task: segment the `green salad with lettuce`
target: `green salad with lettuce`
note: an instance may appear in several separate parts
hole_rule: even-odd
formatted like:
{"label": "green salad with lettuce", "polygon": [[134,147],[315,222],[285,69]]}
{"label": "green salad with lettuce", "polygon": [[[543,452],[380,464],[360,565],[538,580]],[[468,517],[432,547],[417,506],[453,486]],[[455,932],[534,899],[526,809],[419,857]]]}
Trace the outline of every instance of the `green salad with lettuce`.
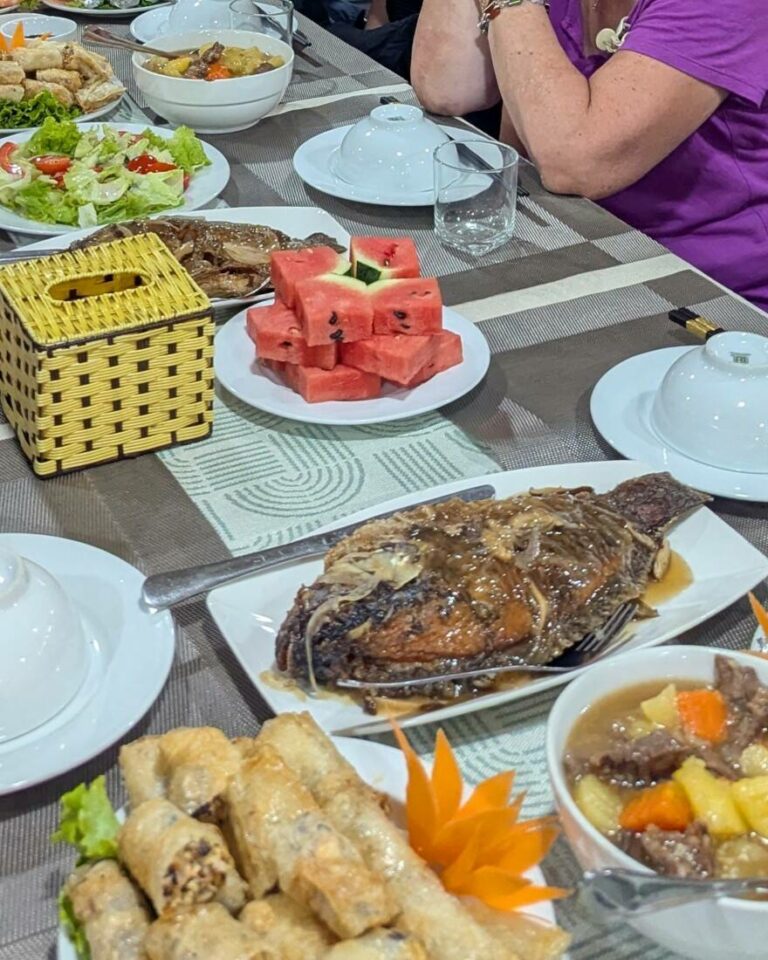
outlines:
{"label": "green salad with lettuce", "polygon": [[202,144],[190,129],[179,126],[168,139],[147,130],[135,135],[107,125],[86,130],[71,121],[48,118],[24,144],[7,143],[0,147],[0,204],[21,216],[32,220],[84,228],[145,216],[181,206],[191,178],[209,163]]}
{"label": "green salad with lettuce", "polygon": [[[120,825],[107,794],[104,776],[99,776],[90,785],[82,784],[60,797],[61,812],[59,826],[50,839],[54,842],[67,842],[75,848],[78,855],[77,866],[117,857],[117,837]],[[91,952],[82,924],[76,918],[71,900],[64,888],[59,896],[59,920],[80,960],[90,960]]]}

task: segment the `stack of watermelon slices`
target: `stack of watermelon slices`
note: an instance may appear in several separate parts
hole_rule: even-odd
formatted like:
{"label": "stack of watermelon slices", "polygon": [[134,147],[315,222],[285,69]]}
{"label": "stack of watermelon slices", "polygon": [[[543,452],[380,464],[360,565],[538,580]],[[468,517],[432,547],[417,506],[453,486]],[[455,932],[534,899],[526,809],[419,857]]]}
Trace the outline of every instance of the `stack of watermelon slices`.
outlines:
{"label": "stack of watermelon slices", "polygon": [[276,296],[274,305],[251,308],[247,314],[247,328],[261,363],[277,374],[307,402],[371,399],[380,396],[383,380],[411,389],[463,360],[460,335],[442,329],[442,299],[436,278],[421,278],[417,251],[411,239],[358,237],[351,240],[350,260],[327,246],[271,253],[271,277]]}

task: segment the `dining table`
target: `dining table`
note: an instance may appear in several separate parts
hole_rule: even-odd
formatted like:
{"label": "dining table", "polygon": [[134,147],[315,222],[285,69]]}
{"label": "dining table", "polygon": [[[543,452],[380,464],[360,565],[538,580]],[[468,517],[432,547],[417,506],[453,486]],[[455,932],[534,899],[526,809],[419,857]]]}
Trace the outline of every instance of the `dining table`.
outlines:
{"label": "dining table", "polygon": [[[7,422],[0,416],[0,531],[44,534],[80,540],[114,553],[148,574],[220,560],[287,542],[364,508],[450,481],[516,468],[619,458],[597,433],[589,416],[592,385],[615,364],[645,351],[697,343],[692,335],[668,321],[669,310],[686,306],[727,329],[766,332],[767,316],[591,201],[545,191],[532,165],[522,162],[519,179],[528,195],[519,199],[514,239],[479,259],[442,246],[434,236],[432,208],[370,206],[326,196],[305,186],[292,167],[293,152],[311,136],[362,118],[386,95],[416,104],[410,84],[302,16],[314,63],[298,57],[286,97],[274,113],[246,132],[202,137],[223,152],[231,164],[232,177],[217,203],[225,220],[227,206],[313,206],[328,211],[351,235],[412,236],[426,274],[438,276],[445,303],[479,326],[491,348],[488,376],[466,397],[430,414],[378,425],[334,427],[283,420],[217,391],[212,435],[199,442],[50,479],[36,479]],[[123,801],[116,765],[118,744],[57,779],[0,798],[0,960],[39,960],[55,956],[58,891],[71,865],[71,853],[50,841],[62,793],[105,772],[110,796]],[[212,620],[203,598],[176,608],[176,656],[169,680],[154,705],[123,740],[184,725],[212,725],[231,735],[252,735],[271,714]],[[508,768],[516,770],[515,790],[525,790],[525,814],[535,817],[553,810],[544,754],[545,727],[557,690],[452,719],[443,724],[469,782]],[[556,903],[557,920],[572,934],[571,960],[665,960],[669,955],[623,924],[597,925],[572,897]],[[755,627],[745,598],[676,641],[738,649],[748,645]],[[768,506],[715,498],[711,509],[759,549],[768,553]],[[128,94],[107,120],[166,123],[146,107],[131,75],[130,54],[107,51]],[[573,889],[580,869],[562,838],[543,865],[549,883]],[[410,740],[429,759],[436,731],[432,724],[410,730]],[[33,238],[3,235],[3,250]],[[109,20],[109,26],[127,37],[128,20]]]}

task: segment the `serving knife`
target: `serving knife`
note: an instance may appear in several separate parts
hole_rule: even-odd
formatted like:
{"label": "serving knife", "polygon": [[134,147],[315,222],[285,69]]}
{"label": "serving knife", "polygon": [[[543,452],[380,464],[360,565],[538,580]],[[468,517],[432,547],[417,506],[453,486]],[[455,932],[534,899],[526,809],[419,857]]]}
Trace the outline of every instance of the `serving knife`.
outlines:
{"label": "serving knife", "polygon": [[490,485],[479,485],[437,497],[429,498],[358,521],[335,529],[261,551],[215,563],[153,575],[145,579],[142,589],[142,600],[145,606],[157,612],[208,592],[213,589],[275,567],[323,554],[342,539],[352,533],[364,523],[374,520],[386,519],[413,507],[435,504],[458,498],[468,502],[495,497],[495,489]]}

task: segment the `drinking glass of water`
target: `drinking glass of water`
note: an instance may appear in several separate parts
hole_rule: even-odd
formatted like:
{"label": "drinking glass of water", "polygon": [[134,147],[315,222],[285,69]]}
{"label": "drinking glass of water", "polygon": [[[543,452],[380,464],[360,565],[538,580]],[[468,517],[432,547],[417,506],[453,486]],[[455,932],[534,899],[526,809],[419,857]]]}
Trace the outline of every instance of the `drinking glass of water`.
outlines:
{"label": "drinking glass of water", "polygon": [[487,139],[475,139],[463,141],[449,141],[438,147],[434,153],[435,191],[434,221],[436,234],[442,243],[475,256],[486,254],[509,240],[514,232],[516,212],[519,155],[513,148]]}
{"label": "drinking glass of water", "polygon": [[249,30],[259,33],[274,36],[290,45],[292,41],[294,21],[294,6],[292,0],[234,0],[228,5],[232,15],[231,24],[232,29],[243,30]]}

